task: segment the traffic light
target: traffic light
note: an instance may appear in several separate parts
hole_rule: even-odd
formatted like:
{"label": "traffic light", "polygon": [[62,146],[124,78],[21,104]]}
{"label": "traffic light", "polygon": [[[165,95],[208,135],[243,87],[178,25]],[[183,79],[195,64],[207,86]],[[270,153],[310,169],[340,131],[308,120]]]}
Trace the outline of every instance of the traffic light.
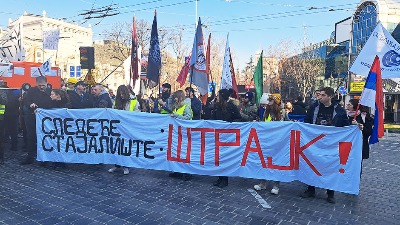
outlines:
{"label": "traffic light", "polygon": [[95,68],[94,59],[94,47],[81,47],[79,48],[80,52],[80,59],[81,69],[93,69]]}

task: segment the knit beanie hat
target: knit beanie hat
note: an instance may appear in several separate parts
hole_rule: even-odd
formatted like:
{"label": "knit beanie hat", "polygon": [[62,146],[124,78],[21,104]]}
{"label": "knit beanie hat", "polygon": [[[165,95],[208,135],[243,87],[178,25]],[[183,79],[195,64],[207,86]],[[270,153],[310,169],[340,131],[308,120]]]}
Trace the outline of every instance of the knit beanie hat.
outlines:
{"label": "knit beanie hat", "polygon": [[264,104],[267,105],[268,103],[268,101],[269,97],[267,93],[263,93],[263,94],[260,100],[260,104]]}
{"label": "knit beanie hat", "polygon": [[275,94],[270,94],[270,99],[273,99],[276,104],[279,105],[281,102],[281,95],[277,93]]}
{"label": "knit beanie hat", "polygon": [[245,97],[249,99],[251,102],[253,100],[253,96],[254,96],[253,92],[246,92]]}

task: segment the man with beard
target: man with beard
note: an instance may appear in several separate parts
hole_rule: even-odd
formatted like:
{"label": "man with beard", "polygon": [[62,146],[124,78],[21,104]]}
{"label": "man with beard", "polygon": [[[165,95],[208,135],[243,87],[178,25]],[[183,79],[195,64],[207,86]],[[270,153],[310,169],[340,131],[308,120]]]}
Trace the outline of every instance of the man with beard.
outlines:
{"label": "man with beard", "polygon": [[38,76],[40,77],[36,77],[36,87],[33,87],[28,90],[25,99],[24,97],[23,107],[25,123],[26,128],[27,132],[27,140],[28,154],[25,160],[20,163],[22,165],[32,164],[36,156],[37,149],[36,144],[36,118],[35,114],[37,108],[46,108],[44,109],[52,108],[52,99],[50,98],[51,90],[47,86],[47,78],[43,76]]}
{"label": "man with beard", "polygon": [[165,114],[169,114],[173,111],[170,109],[171,103],[171,98],[170,100],[171,92],[171,85],[168,83],[164,83],[162,86],[162,91],[160,96],[156,102],[155,101],[155,106],[158,106],[154,108],[154,112],[157,113]]}

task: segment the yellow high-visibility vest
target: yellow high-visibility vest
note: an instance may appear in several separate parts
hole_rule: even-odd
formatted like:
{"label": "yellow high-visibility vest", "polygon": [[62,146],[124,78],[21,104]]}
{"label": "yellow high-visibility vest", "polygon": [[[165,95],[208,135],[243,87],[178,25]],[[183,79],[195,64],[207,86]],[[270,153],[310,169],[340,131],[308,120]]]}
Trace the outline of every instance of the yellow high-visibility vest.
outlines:
{"label": "yellow high-visibility vest", "polygon": [[5,113],[6,106],[1,104],[0,105],[0,115],[4,115]]}
{"label": "yellow high-visibility vest", "polygon": [[191,113],[192,111],[191,115],[192,115],[190,119],[191,120],[193,116],[193,113],[190,105],[189,104],[186,104],[182,105],[179,109],[175,109],[174,108],[173,113],[175,113],[179,115],[183,116],[184,111],[186,107],[190,107]]}

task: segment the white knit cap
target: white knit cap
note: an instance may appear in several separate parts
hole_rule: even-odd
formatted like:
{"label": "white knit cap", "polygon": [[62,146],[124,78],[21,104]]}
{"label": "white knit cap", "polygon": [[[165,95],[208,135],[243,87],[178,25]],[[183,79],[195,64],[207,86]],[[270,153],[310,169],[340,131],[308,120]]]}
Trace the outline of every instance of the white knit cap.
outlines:
{"label": "white knit cap", "polygon": [[267,93],[263,93],[263,94],[260,100],[260,104],[268,104],[269,100],[268,101],[269,97],[269,94]]}

